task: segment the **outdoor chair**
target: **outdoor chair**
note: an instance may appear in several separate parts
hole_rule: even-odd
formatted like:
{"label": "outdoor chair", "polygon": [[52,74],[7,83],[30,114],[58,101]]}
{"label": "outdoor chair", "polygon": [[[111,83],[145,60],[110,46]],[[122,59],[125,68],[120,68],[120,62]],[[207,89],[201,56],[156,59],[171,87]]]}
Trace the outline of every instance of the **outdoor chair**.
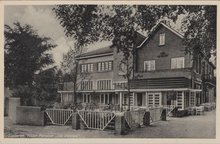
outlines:
{"label": "outdoor chair", "polygon": [[198,106],[200,107],[196,107],[196,115],[203,115],[204,113],[204,106]]}
{"label": "outdoor chair", "polygon": [[194,115],[194,108],[190,107],[189,109],[188,107],[188,115]]}

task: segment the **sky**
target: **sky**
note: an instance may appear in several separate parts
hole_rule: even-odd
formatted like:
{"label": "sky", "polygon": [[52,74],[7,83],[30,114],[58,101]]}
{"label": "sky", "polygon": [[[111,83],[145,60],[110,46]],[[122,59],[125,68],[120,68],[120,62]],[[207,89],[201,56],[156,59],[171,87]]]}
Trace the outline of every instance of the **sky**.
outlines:
{"label": "sky", "polygon": [[[58,19],[56,19],[55,14],[52,10],[53,6],[54,5],[9,5],[4,7],[4,23],[12,27],[14,22],[18,21],[22,24],[28,24],[32,26],[36,30],[37,30],[39,35],[41,36],[50,37],[54,42],[54,43],[58,46],[51,51],[51,52],[55,61],[55,65],[60,66],[60,62],[62,61],[63,54],[67,53],[70,47],[74,46],[74,40],[65,36],[64,29],[60,24]],[[103,41],[105,42],[101,42],[93,44],[89,46],[88,45],[87,51],[95,50],[96,49],[110,45],[112,44],[109,42]],[[186,16],[182,15],[177,19],[176,24],[171,22],[171,26],[178,31],[180,30],[182,19]]]}
{"label": "sky", "polygon": [[[56,19],[55,15],[52,10],[53,6],[51,5],[20,5],[14,6],[9,5],[11,6],[5,6],[4,11],[4,24],[6,24],[13,27],[13,23],[18,21],[22,24],[28,24],[32,26],[37,31],[40,36],[50,37],[54,42],[54,43],[58,46],[51,51],[51,52],[55,61],[55,65],[60,66],[60,62],[62,61],[63,54],[67,53],[70,47],[74,46],[74,40],[66,37],[64,32],[64,28],[60,25],[59,21]],[[112,44],[109,42],[100,42],[102,43],[97,43],[89,46],[88,49],[89,51],[105,46]]]}

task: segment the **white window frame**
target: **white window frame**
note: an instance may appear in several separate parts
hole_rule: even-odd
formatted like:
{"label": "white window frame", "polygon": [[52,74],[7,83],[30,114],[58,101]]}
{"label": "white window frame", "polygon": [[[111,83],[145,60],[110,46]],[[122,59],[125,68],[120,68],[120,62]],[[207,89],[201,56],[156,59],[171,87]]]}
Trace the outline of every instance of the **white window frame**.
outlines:
{"label": "white window frame", "polygon": [[93,63],[85,63],[87,64],[82,64],[81,67],[81,71],[82,73],[89,72],[93,72]]}
{"label": "white window frame", "polygon": [[[156,106],[155,107],[156,103],[155,105],[156,102],[155,97],[156,95],[159,96],[159,105],[156,107],[161,107],[162,103],[162,94],[159,92],[151,92],[147,93],[147,103],[148,107],[150,107],[155,108]],[[153,96],[152,97],[152,99],[149,98],[149,95]],[[150,103],[151,100],[152,103]]]}
{"label": "white window frame", "polygon": [[83,94],[83,103],[91,103],[91,94]]}
{"label": "white window frame", "polygon": [[185,68],[185,57],[178,57],[174,58],[171,58],[171,69],[180,69]]}
{"label": "white window frame", "polygon": [[97,67],[98,65],[98,70],[97,68],[98,72],[110,71],[114,70],[113,69],[112,65],[113,61],[104,61],[102,62],[98,62]]}
{"label": "white window frame", "polygon": [[[81,82],[81,86],[80,89],[83,90],[93,90],[93,81],[91,80],[84,80]],[[86,85],[88,86],[85,86]]]}
{"label": "white window frame", "polygon": [[159,44],[160,46],[165,45],[165,33],[161,33],[159,36]]}
{"label": "white window frame", "polygon": [[[146,60],[148,61],[144,61],[144,71],[154,71],[155,69],[155,60]],[[149,67],[146,67],[147,64]],[[148,68],[149,68],[149,69],[148,70]]]}
{"label": "white window frame", "polygon": [[112,98],[110,103],[110,94],[113,99],[113,95],[109,93],[101,93],[100,96],[100,104],[104,104],[105,105],[113,103],[112,102]]}
{"label": "white window frame", "polygon": [[[113,85],[112,87],[112,80],[110,79],[98,79],[96,82],[96,89],[99,90],[108,90],[112,89]],[[105,82],[107,81],[111,81],[109,83]]]}

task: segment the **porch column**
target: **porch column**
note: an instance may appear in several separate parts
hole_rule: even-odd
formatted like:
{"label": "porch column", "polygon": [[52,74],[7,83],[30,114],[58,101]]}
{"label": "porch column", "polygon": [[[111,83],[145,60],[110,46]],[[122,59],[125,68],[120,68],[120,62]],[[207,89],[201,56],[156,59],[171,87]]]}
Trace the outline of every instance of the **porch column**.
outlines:
{"label": "porch column", "polygon": [[122,109],[122,92],[119,92],[119,100],[120,108],[120,112]]}
{"label": "porch column", "polygon": [[146,103],[146,108],[148,108],[148,93],[146,91],[145,95]]}

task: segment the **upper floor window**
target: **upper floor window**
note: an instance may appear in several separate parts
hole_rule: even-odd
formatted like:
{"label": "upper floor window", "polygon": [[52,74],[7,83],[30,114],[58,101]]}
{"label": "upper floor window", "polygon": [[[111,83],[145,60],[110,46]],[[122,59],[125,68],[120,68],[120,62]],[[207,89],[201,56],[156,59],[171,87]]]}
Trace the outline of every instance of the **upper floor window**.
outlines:
{"label": "upper floor window", "polygon": [[155,60],[152,60],[148,61],[144,61],[144,71],[151,71],[155,70]]}
{"label": "upper floor window", "polygon": [[159,36],[159,45],[165,45],[165,33],[161,34]]}
{"label": "upper floor window", "polygon": [[81,67],[81,71],[82,73],[87,72],[93,72],[93,64],[82,64]]}
{"label": "upper floor window", "polygon": [[82,81],[81,84],[81,90],[92,90],[93,88],[93,81]]}
{"label": "upper floor window", "polygon": [[98,62],[98,69],[99,73],[101,71],[111,71],[112,69],[112,61],[108,61],[104,62]]}
{"label": "upper floor window", "polygon": [[184,62],[184,57],[180,57],[176,58],[171,58],[171,69],[185,68],[183,67],[185,67]]}
{"label": "upper floor window", "polygon": [[107,90],[112,88],[111,84],[112,86],[111,80],[98,80],[97,83],[97,89],[100,90]]}

